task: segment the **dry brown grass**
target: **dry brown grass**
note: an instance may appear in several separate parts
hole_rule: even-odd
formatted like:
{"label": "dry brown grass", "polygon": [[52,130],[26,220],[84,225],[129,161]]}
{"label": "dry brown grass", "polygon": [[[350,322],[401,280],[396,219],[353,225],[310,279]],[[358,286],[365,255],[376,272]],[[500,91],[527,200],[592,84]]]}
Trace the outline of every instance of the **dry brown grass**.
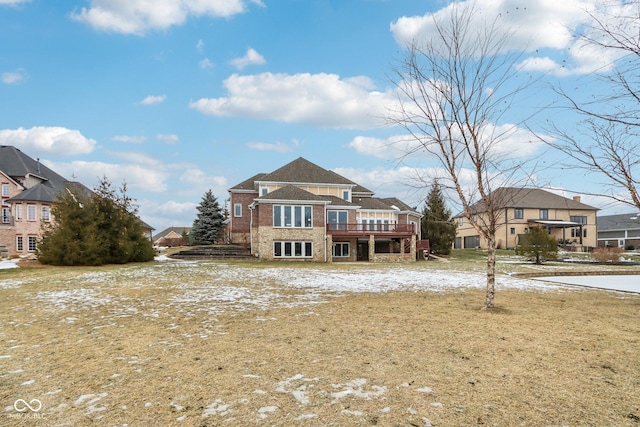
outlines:
{"label": "dry brown grass", "polygon": [[[25,273],[0,273],[0,282],[28,273],[33,281],[20,286],[0,288],[0,394],[5,410],[0,415],[0,425],[124,425],[133,426],[188,425],[201,426],[298,425],[470,426],[640,426],[640,295],[598,291],[560,291],[548,292],[498,291],[496,310],[478,310],[484,296],[477,290],[343,295],[319,304],[279,308],[233,310],[212,314],[204,310],[181,310],[168,303],[172,291],[166,287],[108,285],[110,294],[135,303],[138,310],[126,310],[110,304],[52,309],[36,299],[38,291],[62,289],[86,269],[38,269]],[[11,408],[16,399],[40,399],[43,408],[37,413],[18,414]]]}

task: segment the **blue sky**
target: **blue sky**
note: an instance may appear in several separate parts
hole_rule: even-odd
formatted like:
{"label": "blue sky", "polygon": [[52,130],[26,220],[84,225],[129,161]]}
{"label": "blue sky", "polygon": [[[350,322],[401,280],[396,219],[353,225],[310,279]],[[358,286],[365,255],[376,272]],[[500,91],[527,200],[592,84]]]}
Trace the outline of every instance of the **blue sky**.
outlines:
{"label": "blue sky", "polygon": [[[227,189],[259,172],[269,172],[300,156],[337,172],[375,191],[380,196],[395,196],[418,206],[426,193],[415,189],[411,177],[418,173],[428,174],[436,165],[424,158],[402,164],[388,143],[403,135],[400,129],[384,126],[385,109],[396,101],[394,86],[389,78],[408,41],[429,35],[431,14],[445,13],[449,1],[389,0],[88,0],[0,0],[0,144],[16,146],[69,179],[74,178],[93,188],[103,175],[116,185],[126,181],[130,195],[138,201],[141,218],[160,231],[168,226],[190,226],[203,194],[210,188],[222,203],[227,197]],[[485,14],[509,14],[514,31],[513,48],[522,51],[521,71],[540,77],[540,84],[521,106],[503,119],[515,122],[555,100],[549,85],[560,85],[570,90],[590,84],[590,72],[609,66],[611,57],[579,47],[574,32],[586,24],[591,1],[536,2],[509,0],[478,0],[477,5]],[[594,189],[599,182],[581,172],[573,174],[551,169],[539,179],[566,191],[567,196]],[[600,199],[583,197],[583,201],[604,209],[602,213],[622,213],[630,210]],[[542,156],[545,148],[529,143],[527,155]],[[558,112],[544,112],[535,116],[539,124]],[[557,164],[556,154],[550,154],[549,164]]]}

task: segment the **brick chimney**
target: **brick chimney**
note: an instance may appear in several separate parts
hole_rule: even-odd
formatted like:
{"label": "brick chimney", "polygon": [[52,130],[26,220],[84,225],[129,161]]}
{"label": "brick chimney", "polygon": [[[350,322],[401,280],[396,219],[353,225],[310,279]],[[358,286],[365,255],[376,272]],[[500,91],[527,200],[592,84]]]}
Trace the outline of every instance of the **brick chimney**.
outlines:
{"label": "brick chimney", "polygon": [[581,201],[581,196],[577,195],[575,196],[573,196],[573,200],[580,203]]}

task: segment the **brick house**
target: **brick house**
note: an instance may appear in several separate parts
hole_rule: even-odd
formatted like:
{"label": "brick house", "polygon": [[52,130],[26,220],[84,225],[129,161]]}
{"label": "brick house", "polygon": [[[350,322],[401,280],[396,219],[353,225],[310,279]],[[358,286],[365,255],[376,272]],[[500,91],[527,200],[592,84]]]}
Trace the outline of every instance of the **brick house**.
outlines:
{"label": "brick house", "polygon": [[[496,241],[499,249],[513,249],[521,242],[526,232],[532,227],[541,227],[546,229],[548,233],[556,238],[561,246],[568,250],[585,251],[596,246],[597,234],[597,226],[596,215],[598,209],[581,202],[579,196],[569,199],[541,189],[504,187],[496,190],[492,194],[498,201],[501,212],[496,234]],[[457,224],[456,238],[454,248],[486,248],[486,243],[465,217],[461,213],[453,217]],[[481,202],[471,207],[471,212],[475,215],[481,216],[486,214],[481,204]]]}
{"label": "brick house", "polygon": [[322,168],[303,158],[299,158],[272,172],[258,174],[229,189],[231,210],[230,233],[232,243],[241,244],[250,248],[253,255],[265,260],[300,260],[322,262],[345,261],[416,261],[416,241],[419,237],[420,213],[396,198],[376,198],[371,191],[334,172]]}
{"label": "brick house", "polygon": [[[62,191],[73,191],[92,192],[88,188],[77,182],[67,180],[52,170],[40,163],[39,159],[33,159],[15,147],[0,145],[0,191],[1,202],[0,231],[0,246],[6,247],[6,252],[9,256],[20,255],[25,255],[36,252],[38,242],[41,238],[43,225],[48,224],[54,220],[51,214],[51,209],[56,200],[58,193]],[[151,239],[152,227],[141,221],[146,236]]]}

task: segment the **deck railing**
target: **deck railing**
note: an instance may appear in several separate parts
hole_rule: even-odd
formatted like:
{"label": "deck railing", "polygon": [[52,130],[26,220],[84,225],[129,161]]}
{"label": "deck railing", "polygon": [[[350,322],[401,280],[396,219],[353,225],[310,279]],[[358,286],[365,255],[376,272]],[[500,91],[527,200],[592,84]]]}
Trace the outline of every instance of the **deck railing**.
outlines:
{"label": "deck railing", "polygon": [[377,223],[373,224],[351,223],[331,223],[326,225],[327,234],[358,235],[368,235],[373,234],[377,235],[382,234],[405,234],[410,235],[415,233],[415,229],[413,224],[407,224]]}

